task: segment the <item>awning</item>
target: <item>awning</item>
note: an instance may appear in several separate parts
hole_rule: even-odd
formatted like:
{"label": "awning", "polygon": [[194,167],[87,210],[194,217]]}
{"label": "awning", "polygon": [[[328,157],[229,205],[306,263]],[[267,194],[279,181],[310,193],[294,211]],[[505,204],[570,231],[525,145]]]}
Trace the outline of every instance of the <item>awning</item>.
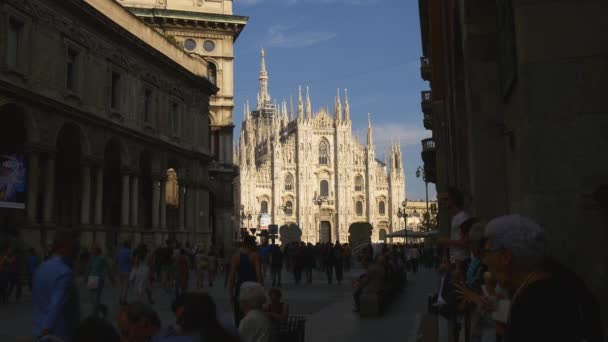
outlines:
{"label": "awning", "polygon": [[[425,238],[437,235],[439,231],[435,230],[426,232],[422,232],[410,230],[407,230],[407,238]],[[393,237],[405,238],[406,236],[406,230],[400,230],[386,235],[387,238],[395,238]]]}

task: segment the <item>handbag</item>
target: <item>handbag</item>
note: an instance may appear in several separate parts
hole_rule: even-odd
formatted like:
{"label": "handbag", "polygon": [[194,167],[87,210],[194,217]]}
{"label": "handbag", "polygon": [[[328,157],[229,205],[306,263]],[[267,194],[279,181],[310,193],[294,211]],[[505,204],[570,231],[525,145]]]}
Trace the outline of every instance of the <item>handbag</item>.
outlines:
{"label": "handbag", "polygon": [[94,290],[98,288],[99,284],[99,276],[95,276],[91,275],[87,277],[87,288],[90,290]]}

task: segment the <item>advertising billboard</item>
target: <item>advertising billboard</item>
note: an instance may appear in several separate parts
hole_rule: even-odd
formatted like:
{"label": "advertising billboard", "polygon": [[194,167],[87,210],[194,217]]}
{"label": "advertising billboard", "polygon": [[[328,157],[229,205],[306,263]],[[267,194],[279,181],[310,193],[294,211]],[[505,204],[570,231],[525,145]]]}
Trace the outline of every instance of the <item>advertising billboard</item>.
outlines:
{"label": "advertising billboard", "polygon": [[27,175],[24,156],[19,154],[5,154],[0,156],[0,207],[5,208],[25,209],[26,187],[26,175]]}
{"label": "advertising billboard", "polygon": [[272,222],[271,215],[267,214],[262,214],[260,218],[260,225],[259,229],[261,229],[266,230],[271,223]]}

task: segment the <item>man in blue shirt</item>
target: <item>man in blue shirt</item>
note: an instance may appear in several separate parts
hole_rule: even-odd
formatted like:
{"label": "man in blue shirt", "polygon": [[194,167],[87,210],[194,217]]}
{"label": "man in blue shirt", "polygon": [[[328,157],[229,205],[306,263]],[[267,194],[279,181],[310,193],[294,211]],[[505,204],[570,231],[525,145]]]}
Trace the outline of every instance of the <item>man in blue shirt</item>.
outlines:
{"label": "man in blue shirt", "polygon": [[129,242],[125,241],[122,248],[121,247],[117,253],[116,260],[118,268],[119,275],[120,293],[120,304],[125,304],[127,298],[129,281],[129,277],[131,270],[132,253]]}
{"label": "man in blue shirt", "polygon": [[73,264],[78,254],[79,244],[78,234],[73,231],[56,231],[54,238],[53,255],[38,267],[34,274],[32,299],[33,303],[33,336],[38,337],[49,335],[60,337],[66,342],[70,341],[78,326],[80,318],[79,297],[73,271]]}

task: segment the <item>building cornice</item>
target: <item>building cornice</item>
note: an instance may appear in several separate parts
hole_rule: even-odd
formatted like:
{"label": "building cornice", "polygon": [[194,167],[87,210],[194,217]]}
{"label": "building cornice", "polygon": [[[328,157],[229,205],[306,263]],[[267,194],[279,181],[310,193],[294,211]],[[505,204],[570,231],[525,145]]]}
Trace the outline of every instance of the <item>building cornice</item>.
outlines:
{"label": "building cornice", "polygon": [[152,25],[172,26],[173,25],[183,28],[192,28],[218,30],[222,30],[233,33],[235,42],[250,18],[249,17],[233,15],[205,13],[186,11],[148,8],[124,7],[132,13],[140,18],[145,22]]}

